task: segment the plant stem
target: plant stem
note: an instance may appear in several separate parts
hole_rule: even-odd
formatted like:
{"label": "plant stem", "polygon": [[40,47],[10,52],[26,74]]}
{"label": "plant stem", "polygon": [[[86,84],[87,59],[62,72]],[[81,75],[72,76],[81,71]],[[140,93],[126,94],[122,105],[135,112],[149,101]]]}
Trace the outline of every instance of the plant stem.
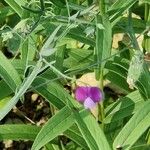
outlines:
{"label": "plant stem", "polygon": [[[144,19],[146,23],[146,29],[148,29],[149,31],[150,23],[150,5],[146,3],[145,4],[145,12]],[[150,37],[147,35],[147,31],[144,35],[143,44],[144,51],[150,52]]]}
{"label": "plant stem", "polygon": [[[99,112],[101,116],[100,115],[102,124],[102,129],[104,129],[104,120],[105,116],[104,109],[103,101],[102,101],[99,106]],[[103,91],[103,70],[101,70],[101,72],[99,82],[100,89]]]}
{"label": "plant stem", "polygon": [[61,76],[65,78],[73,81],[74,79],[68,76],[67,76],[54,67],[51,63],[47,62],[44,58],[42,59],[44,63],[50,67],[54,72]]}
{"label": "plant stem", "polygon": [[144,20],[147,21],[149,12],[149,6],[146,2],[145,7],[145,11]]}
{"label": "plant stem", "polygon": [[105,0],[100,0],[98,1],[99,3],[99,7],[101,15],[104,15],[105,13]]}
{"label": "plant stem", "polygon": [[40,0],[41,8],[41,9],[43,13],[45,11],[45,7],[44,0]]}
{"label": "plant stem", "polygon": [[[104,129],[104,120],[105,116],[104,109],[103,100],[99,105],[98,109],[99,107],[99,120],[101,120],[102,124],[102,129]],[[105,2],[105,0],[98,0],[99,5],[100,13],[102,16],[105,15],[106,11]],[[100,72],[99,85],[100,89],[103,91],[103,69],[100,68]]]}

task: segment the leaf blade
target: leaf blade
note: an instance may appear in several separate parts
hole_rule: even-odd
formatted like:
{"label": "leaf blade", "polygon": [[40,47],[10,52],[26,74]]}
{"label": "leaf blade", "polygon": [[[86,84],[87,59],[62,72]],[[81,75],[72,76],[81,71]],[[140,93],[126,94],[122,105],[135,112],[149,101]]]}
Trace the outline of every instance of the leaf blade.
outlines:
{"label": "leaf blade", "polygon": [[13,125],[6,124],[4,125],[0,125],[0,141],[5,140],[9,140],[7,139],[12,140],[34,140],[36,136],[40,130],[40,127],[35,126],[31,125],[17,125],[19,124],[15,125],[13,123]]}
{"label": "leaf blade", "polygon": [[150,101],[146,101],[143,107],[141,107],[141,108],[129,121],[124,127],[115,139],[113,145],[114,149],[118,146],[116,145],[121,145],[125,150],[129,149],[138,139],[145,131],[150,125]]}
{"label": "leaf blade", "polygon": [[49,120],[46,124],[41,130],[37,136],[32,146],[31,150],[37,150],[39,149],[47,143],[66,130],[74,123],[74,116],[69,107],[67,106],[64,107],[64,108],[60,110],[57,114],[50,119]]}
{"label": "leaf blade", "polygon": [[4,80],[15,93],[16,88],[21,84],[21,80],[20,77],[18,73],[13,66],[3,54],[0,50],[0,74],[1,76]]}

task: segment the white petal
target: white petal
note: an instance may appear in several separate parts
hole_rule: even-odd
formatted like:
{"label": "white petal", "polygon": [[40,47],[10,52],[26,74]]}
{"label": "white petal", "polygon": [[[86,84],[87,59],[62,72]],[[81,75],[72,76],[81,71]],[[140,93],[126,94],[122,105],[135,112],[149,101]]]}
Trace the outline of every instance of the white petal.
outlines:
{"label": "white petal", "polygon": [[96,103],[94,103],[94,101],[89,97],[85,99],[84,103],[84,107],[87,109],[91,109],[91,108],[95,107]]}

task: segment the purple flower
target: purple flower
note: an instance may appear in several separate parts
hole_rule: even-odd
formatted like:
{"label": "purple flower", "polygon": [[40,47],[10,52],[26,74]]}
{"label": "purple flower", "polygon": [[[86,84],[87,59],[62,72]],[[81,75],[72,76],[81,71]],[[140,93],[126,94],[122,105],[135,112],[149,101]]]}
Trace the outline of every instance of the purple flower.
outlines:
{"label": "purple flower", "polygon": [[87,108],[91,109],[92,108],[99,102],[101,101],[103,97],[102,95],[102,91],[97,87],[88,87],[80,86],[79,88],[78,86],[75,92],[75,97],[77,100],[78,101],[84,104],[84,107]]}

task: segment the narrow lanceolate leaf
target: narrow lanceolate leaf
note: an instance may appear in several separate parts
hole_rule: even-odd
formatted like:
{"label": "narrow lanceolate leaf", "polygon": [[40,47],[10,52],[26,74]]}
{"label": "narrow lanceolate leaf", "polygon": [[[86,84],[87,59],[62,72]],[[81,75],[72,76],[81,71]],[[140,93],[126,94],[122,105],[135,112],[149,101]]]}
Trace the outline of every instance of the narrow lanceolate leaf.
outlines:
{"label": "narrow lanceolate leaf", "polygon": [[2,99],[0,99],[0,108],[1,110],[4,106],[5,107],[6,104],[10,101],[11,97],[9,96],[10,97],[6,97]]}
{"label": "narrow lanceolate leaf", "polygon": [[111,150],[105,136],[103,132],[94,118],[86,109],[85,111],[79,112],[81,113],[75,112],[75,117],[77,125],[85,140],[88,146],[91,150]]}
{"label": "narrow lanceolate leaf", "polygon": [[11,89],[6,83],[4,80],[1,80],[0,83],[0,89],[1,93],[0,96],[0,100],[10,95],[11,93],[12,95],[12,90]]}
{"label": "narrow lanceolate leaf", "polygon": [[[97,16],[96,31],[96,39],[95,56],[95,61],[100,65],[97,65],[97,69],[95,71],[97,81],[100,77],[101,73],[101,71],[104,67],[104,62],[102,65],[101,63],[102,61],[110,56],[111,52],[112,36],[112,34],[111,25],[107,16],[101,16],[103,17]],[[102,23],[104,27],[104,29],[99,28],[99,24]]]}
{"label": "narrow lanceolate leaf", "polygon": [[14,14],[15,13],[11,8],[10,6],[6,6],[2,8],[1,6],[0,16],[0,20],[3,20],[7,17]]}
{"label": "narrow lanceolate leaf", "polygon": [[150,101],[146,101],[144,105],[144,106],[140,107],[142,108],[137,112],[136,113],[129,121],[124,127],[118,135],[115,140],[113,144],[113,148],[116,149],[116,148],[119,144],[124,150],[129,150],[131,147],[139,138],[150,126]]}
{"label": "narrow lanceolate leaf", "polygon": [[139,4],[141,4],[145,3],[150,4],[150,1],[148,0],[139,0]]}
{"label": "narrow lanceolate leaf", "polygon": [[86,37],[86,34],[85,34],[83,29],[79,27],[76,28],[72,29],[71,29],[69,33],[68,32],[67,36],[80,42],[84,43],[88,45],[94,46],[95,44],[95,43],[94,39],[90,38],[91,37]]}
{"label": "narrow lanceolate leaf", "polygon": [[[65,91],[64,90],[59,84],[54,82],[50,82],[46,84],[43,85],[44,82],[45,84],[47,80],[41,78],[37,78],[37,80],[36,78],[32,85],[33,88],[35,88],[35,91],[39,93],[42,96],[49,102],[54,106],[59,109],[60,109],[65,106],[66,100],[66,98],[69,94]],[[43,86],[38,86],[41,84]]]}
{"label": "narrow lanceolate leaf", "polygon": [[86,143],[82,135],[77,127],[78,126],[72,126],[72,127],[65,131],[64,134],[66,136],[75,142],[81,147],[86,150],[89,150],[89,148]]}
{"label": "narrow lanceolate leaf", "polygon": [[30,125],[22,125],[18,124],[16,125],[0,125],[0,141],[7,140],[31,140],[33,141],[40,130],[40,128],[36,126]]}
{"label": "narrow lanceolate leaf", "polygon": [[18,92],[16,92],[16,93],[12,99],[6,104],[5,105],[1,110],[0,108],[0,121],[4,118],[11,109],[15,106],[19,99],[26,91],[30,86],[33,81],[36,77],[38,73],[39,73],[42,66],[42,62],[40,61],[39,60],[37,64],[30,75],[20,88]]}
{"label": "narrow lanceolate leaf", "polygon": [[[22,14],[22,9],[21,6],[20,7],[21,4],[20,1],[17,1],[17,2],[15,0],[5,0],[5,1],[11,8],[14,9],[15,12],[21,17]],[[20,4],[20,5],[19,5]]]}
{"label": "narrow lanceolate leaf", "polygon": [[56,144],[48,143],[45,145],[46,150],[60,150],[59,145],[60,144]]}
{"label": "narrow lanceolate leaf", "polygon": [[145,62],[143,65],[143,71],[141,73],[141,75],[140,75],[138,80],[135,84],[137,88],[138,88],[141,94],[145,99],[149,99],[150,97],[150,74],[148,66]]}
{"label": "narrow lanceolate leaf", "polygon": [[56,35],[60,29],[62,25],[59,25],[53,32],[46,41],[42,48],[40,53],[41,53],[42,56],[49,56],[53,54],[56,50],[57,49],[53,48],[53,45],[55,41],[56,43],[55,38],[56,40]]}
{"label": "narrow lanceolate leaf", "polygon": [[128,116],[132,115],[133,114],[139,110],[144,103],[145,102],[141,96],[139,92],[140,91],[136,91],[132,92],[126,96],[121,98],[116,102],[112,104],[106,108],[105,113],[106,117],[105,117],[104,121],[106,124],[109,123],[116,122],[121,120]]}
{"label": "narrow lanceolate leaf", "polygon": [[121,14],[129,8],[139,0],[117,0],[110,8],[108,11],[108,14],[110,14],[109,17],[112,23],[115,22],[116,22],[116,21],[121,15]]}
{"label": "narrow lanceolate leaf", "polygon": [[57,51],[56,52],[56,56],[55,69],[56,67],[59,71],[63,71],[63,65],[65,53],[66,47],[65,45],[58,47]]}
{"label": "narrow lanceolate leaf", "polygon": [[122,93],[127,94],[132,90],[130,90],[128,85],[126,81],[127,74],[128,68],[129,67],[128,60],[119,56],[120,57],[116,56],[115,55],[114,60],[108,61],[106,62],[105,67],[105,68],[109,70],[109,72],[107,73],[105,77],[114,84],[117,85],[117,88],[118,86],[121,93],[124,92]]}
{"label": "narrow lanceolate leaf", "polygon": [[0,50],[0,78],[1,76],[4,80],[15,93],[16,88],[21,84],[21,80],[19,75],[18,73],[9,61],[3,54]]}
{"label": "narrow lanceolate leaf", "polygon": [[71,110],[68,106],[65,106],[64,108],[59,111],[56,115],[49,119],[49,120],[41,130],[37,136],[32,146],[32,150],[38,150],[42,147],[47,143],[53,139],[57,136],[59,135],[69,128],[74,122],[74,115]]}
{"label": "narrow lanceolate leaf", "polygon": [[34,37],[32,36],[33,37],[28,37],[28,38],[22,41],[21,50],[21,57],[24,67],[27,67],[30,60],[31,62],[34,58],[36,51],[36,46],[34,41]]}

